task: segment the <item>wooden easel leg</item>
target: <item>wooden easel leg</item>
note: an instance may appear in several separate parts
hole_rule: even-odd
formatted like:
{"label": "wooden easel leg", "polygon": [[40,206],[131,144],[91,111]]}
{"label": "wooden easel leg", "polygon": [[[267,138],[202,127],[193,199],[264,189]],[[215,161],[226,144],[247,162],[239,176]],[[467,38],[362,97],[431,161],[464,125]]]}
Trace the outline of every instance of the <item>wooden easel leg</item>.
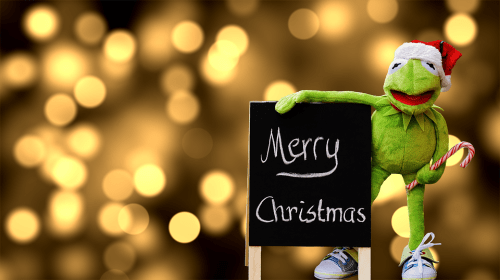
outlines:
{"label": "wooden easel leg", "polygon": [[370,280],[371,278],[371,248],[369,247],[359,247],[358,250],[358,261],[359,259],[358,265],[359,263],[358,270],[358,279],[361,280]]}
{"label": "wooden easel leg", "polygon": [[249,280],[261,280],[261,251],[262,247],[258,246],[249,246],[249,267],[248,265],[249,273]]}

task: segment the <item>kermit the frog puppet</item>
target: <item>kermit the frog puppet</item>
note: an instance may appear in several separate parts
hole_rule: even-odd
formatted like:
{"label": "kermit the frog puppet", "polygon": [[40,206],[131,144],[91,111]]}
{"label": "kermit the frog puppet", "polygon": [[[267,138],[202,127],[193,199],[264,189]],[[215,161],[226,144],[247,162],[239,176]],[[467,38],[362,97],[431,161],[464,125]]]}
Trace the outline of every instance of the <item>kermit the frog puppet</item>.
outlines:
{"label": "kermit the frog puppet", "polygon": [[[371,203],[377,198],[382,184],[390,174],[402,174],[406,185],[416,179],[419,185],[407,193],[407,199],[410,227],[410,236],[409,243],[403,251],[400,266],[403,266],[402,279],[435,279],[437,275],[434,265],[435,261],[429,249],[433,245],[434,233],[429,233],[424,236],[424,213],[423,204],[425,185],[436,183],[444,172],[445,164],[435,170],[430,170],[430,162],[439,160],[448,150],[449,141],[447,125],[443,116],[435,109],[441,109],[434,104],[441,92],[449,90],[451,86],[451,70],[462,54],[446,42],[440,41],[425,42],[414,40],[397,48],[393,62],[390,64],[383,88],[385,95],[375,96],[363,93],[346,91],[341,92],[304,90],[284,97],[276,104],[276,111],[283,114],[291,109],[298,102],[327,102],[368,104],[376,109],[371,118],[372,128]],[[347,277],[357,272],[357,255],[352,248],[336,248],[318,266],[315,271],[315,277],[321,279],[337,279]],[[425,243],[430,235],[432,238],[429,243]]]}

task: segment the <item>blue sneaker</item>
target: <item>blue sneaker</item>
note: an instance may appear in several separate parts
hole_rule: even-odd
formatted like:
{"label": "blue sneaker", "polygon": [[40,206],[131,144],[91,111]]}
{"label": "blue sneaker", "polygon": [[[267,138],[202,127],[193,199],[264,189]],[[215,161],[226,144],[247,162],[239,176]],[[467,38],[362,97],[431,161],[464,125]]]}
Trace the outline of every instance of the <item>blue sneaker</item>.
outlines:
{"label": "blue sneaker", "polygon": [[[434,267],[434,263],[438,263],[434,259],[429,249],[427,249],[435,245],[442,245],[439,243],[434,244],[430,242],[435,238],[433,233],[426,234],[421,243],[414,251],[410,251],[408,245],[404,248],[400,266],[403,266],[402,275],[402,280],[431,280],[436,279],[437,273]],[[426,245],[425,242],[431,234],[432,238]]]}
{"label": "blue sneaker", "polygon": [[343,247],[336,247],[333,251],[326,256],[316,268],[314,272],[315,278],[320,279],[342,279],[350,277],[357,274],[358,268],[358,256],[357,251],[353,248]]}

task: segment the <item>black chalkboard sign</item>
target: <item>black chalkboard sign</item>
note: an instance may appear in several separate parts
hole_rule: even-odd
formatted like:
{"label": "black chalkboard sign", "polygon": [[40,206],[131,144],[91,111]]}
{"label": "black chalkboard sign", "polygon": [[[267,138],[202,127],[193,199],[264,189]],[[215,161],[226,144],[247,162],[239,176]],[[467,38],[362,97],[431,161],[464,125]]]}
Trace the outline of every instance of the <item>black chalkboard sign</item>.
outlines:
{"label": "black chalkboard sign", "polygon": [[361,104],[303,103],[298,104],[289,112],[281,115],[275,111],[275,102],[250,102],[249,185],[249,220],[248,233],[250,246],[338,246],[371,247],[371,191],[370,187],[371,169],[371,137],[370,106]]}

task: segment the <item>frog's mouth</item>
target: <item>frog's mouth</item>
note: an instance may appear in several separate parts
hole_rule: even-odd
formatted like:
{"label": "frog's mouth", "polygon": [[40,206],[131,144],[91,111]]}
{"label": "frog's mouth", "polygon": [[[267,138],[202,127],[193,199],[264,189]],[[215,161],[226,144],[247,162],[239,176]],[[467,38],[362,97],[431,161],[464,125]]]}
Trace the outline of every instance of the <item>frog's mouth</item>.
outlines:
{"label": "frog's mouth", "polygon": [[391,90],[391,93],[394,98],[398,101],[405,104],[413,106],[423,104],[430,100],[434,92],[435,91],[428,91],[421,93],[423,94],[415,95],[408,95],[403,92],[394,90]]}

